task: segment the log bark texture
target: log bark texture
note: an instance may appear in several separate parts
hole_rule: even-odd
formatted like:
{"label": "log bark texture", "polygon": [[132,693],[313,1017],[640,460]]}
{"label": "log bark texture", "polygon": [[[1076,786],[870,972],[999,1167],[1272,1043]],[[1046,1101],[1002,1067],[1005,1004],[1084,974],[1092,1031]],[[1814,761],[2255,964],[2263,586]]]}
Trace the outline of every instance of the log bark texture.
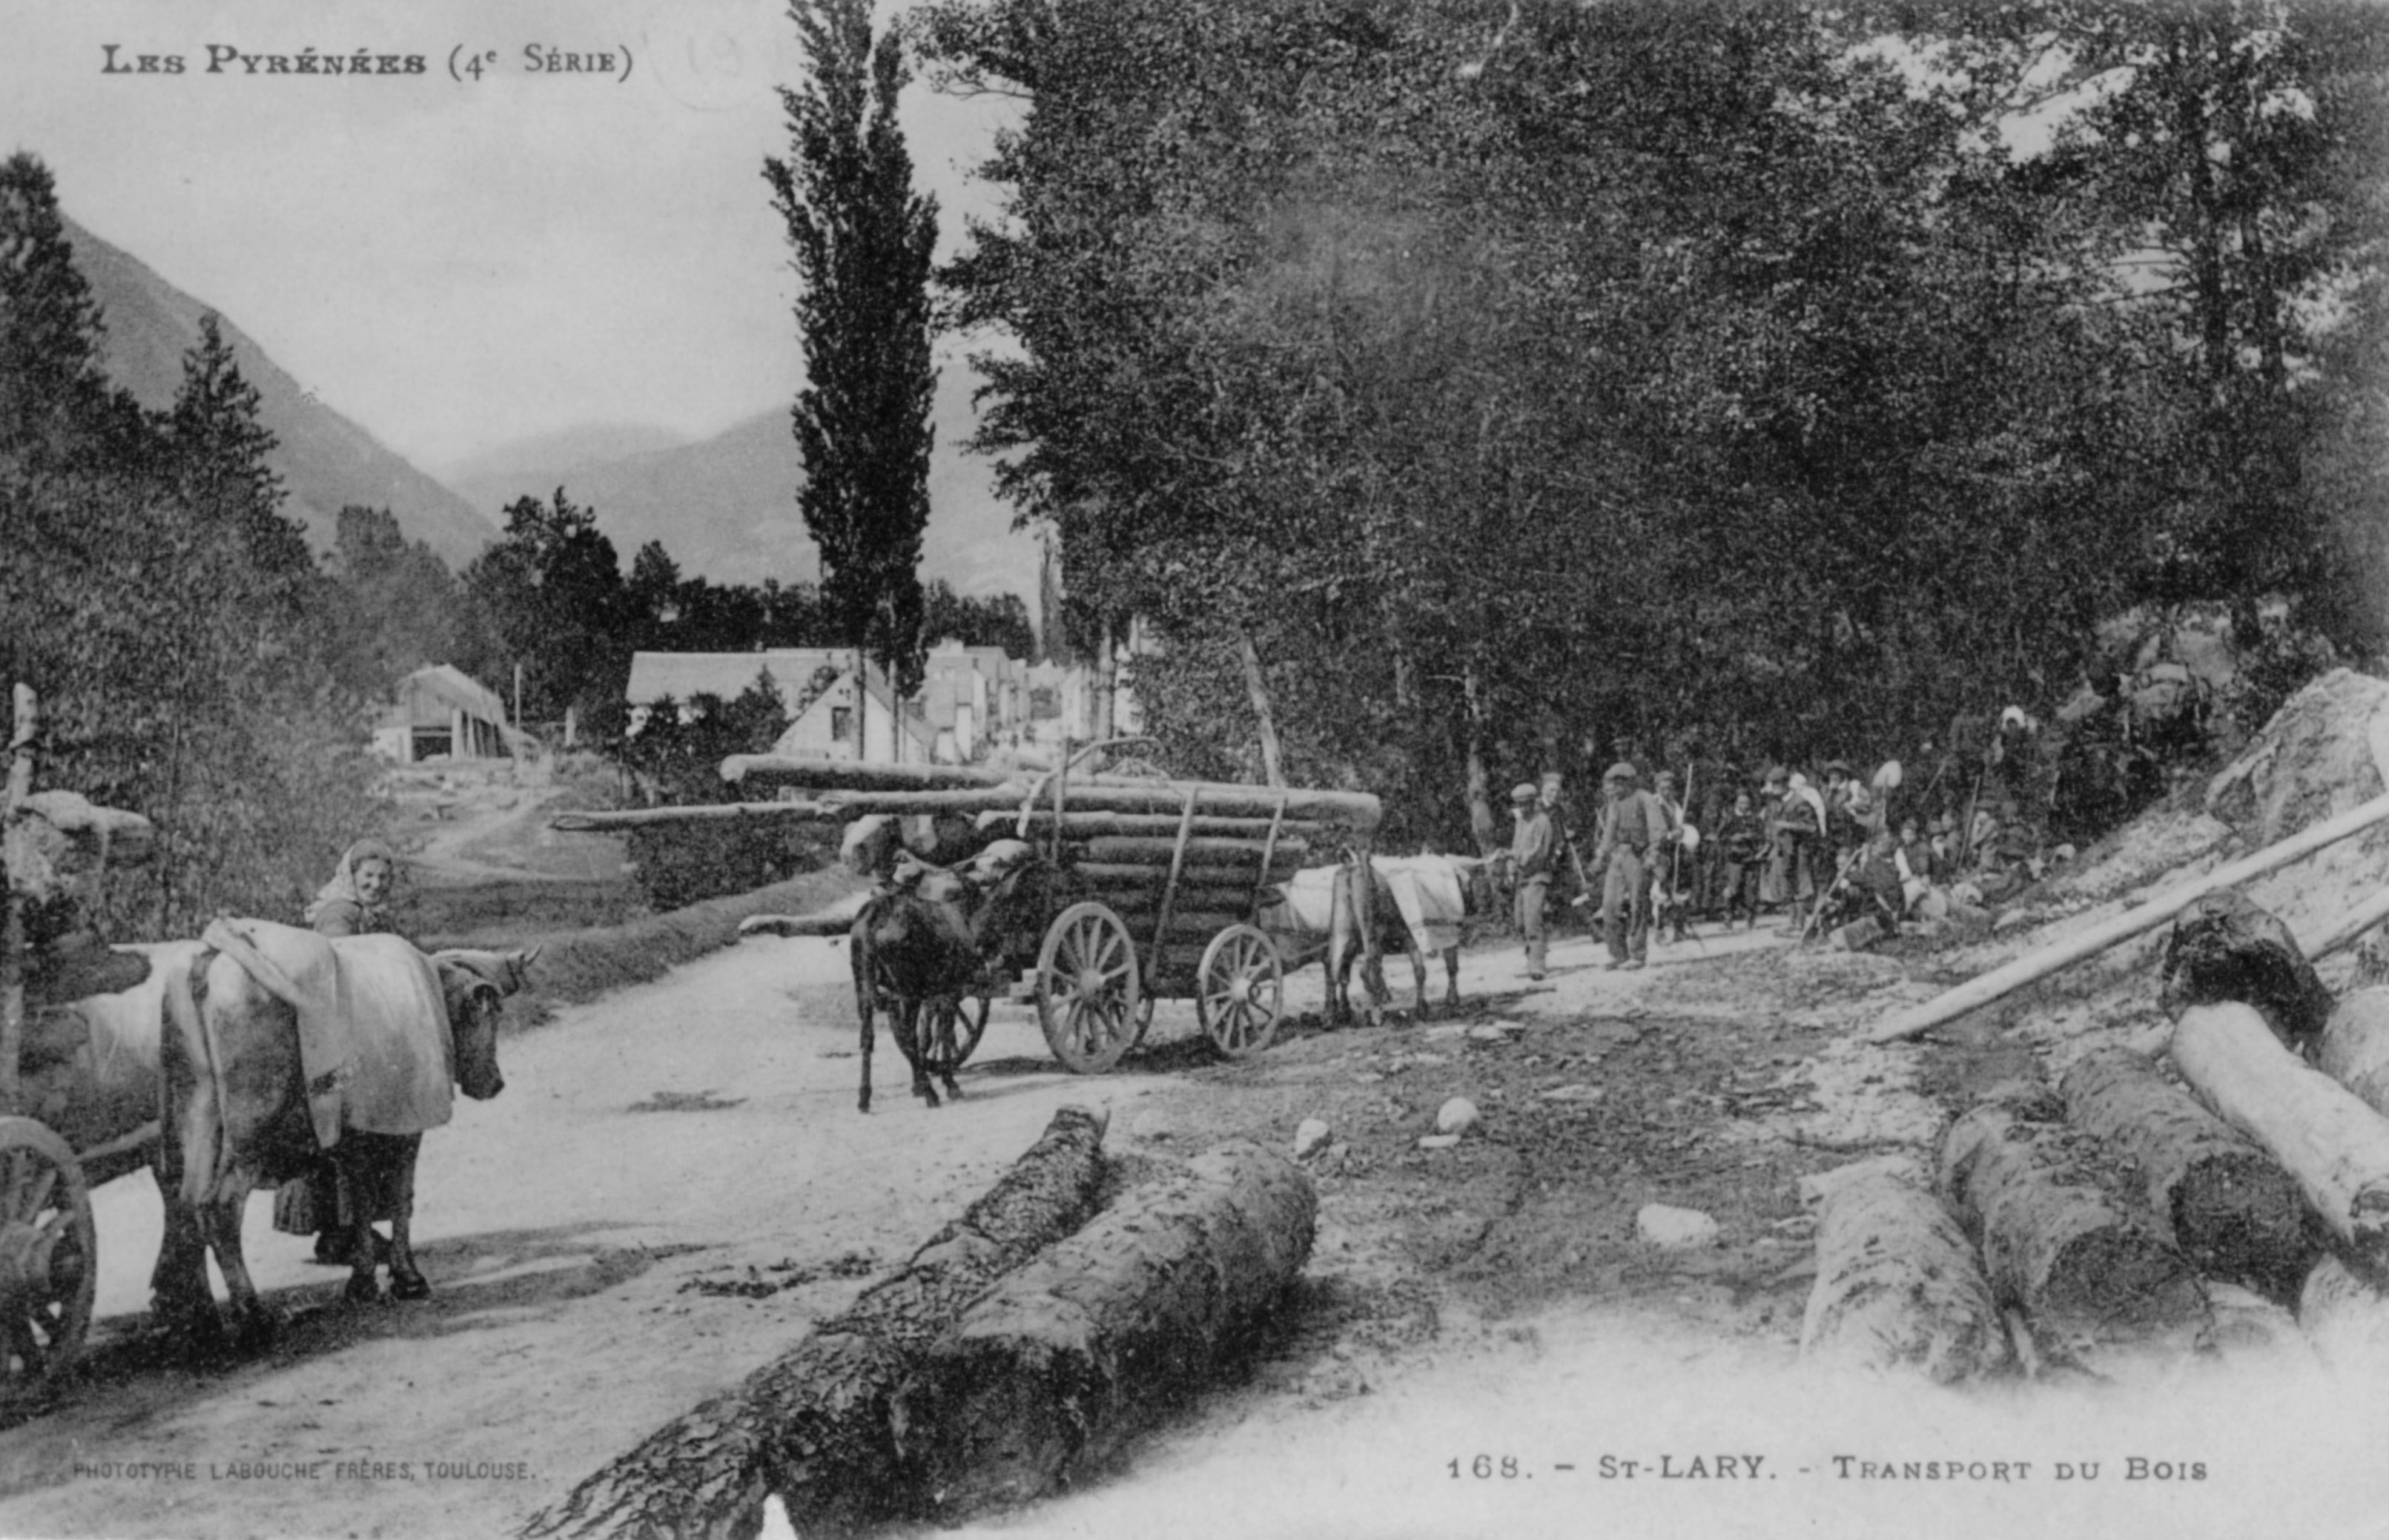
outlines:
{"label": "log bark texture", "polygon": [[898,1394],[894,1410],[897,1439],[937,1519],[946,1521],[1049,1492],[1216,1373],[1223,1357],[1269,1316],[1307,1261],[1314,1236],[1316,1199],[1308,1175],[1276,1152],[1241,1142],[1222,1146],[1127,1194],[1083,1230],[991,1290],[924,1359]]}
{"label": "log bark texture", "polygon": [[2321,1248],[2322,1236],[2308,1214],[2296,1183],[2280,1165],[2144,1060],[2120,1048],[2109,1048],[2087,1055],[2065,1073],[2060,1086],[2068,1119],[2131,1159],[2141,1179],[2146,1201],[2175,1243],[2203,1274],[2242,1282],[2276,1298],[2292,1296]]}
{"label": "log bark texture", "polygon": [[2325,1360],[2343,1368],[2374,1369],[2389,1367],[2389,1295],[2353,1270],[2343,1258],[2332,1254],[2319,1261],[2307,1276],[2297,1304],[2298,1327]]}
{"label": "log bark texture", "polygon": [[2389,1269],[2389,1122],[2335,1080],[2308,1066],[2284,1048],[2255,1009],[2235,1002],[2192,1007],[2176,1024],[2169,1052],[2188,1083],[2226,1120],[2271,1155],[2295,1180],[2310,1208],[2363,1266]]}
{"label": "log bark texture", "polygon": [[1821,1205],[1816,1236],[1817,1274],[1804,1317],[1799,1353],[1804,1363],[1836,1368],[1917,1371],[1935,1383],[1952,1383],[2000,1369],[2012,1360],[2012,1348],[1998,1304],[1964,1230],[1937,1197],[1889,1173],[1866,1173],[1833,1187]]}
{"label": "log bark texture", "polygon": [[1940,1188],[1981,1249],[1987,1276],[2000,1305],[2022,1310],[2041,1358],[2089,1364],[2114,1352],[2188,1347],[2204,1341],[2210,1325],[2206,1299],[2195,1273],[2131,1187],[2114,1153],[2092,1136],[2058,1121],[2063,1105],[2047,1091],[2004,1089],[1955,1120],[1943,1144]]}
{"label": "log bark texture", "polygon": [[2320,1040],[2317,1062],[2320,1069],[2378,1112],[2389,1115],[2389,988],[2375,986],[2354,991],[2341,999],[2329,1019]]}
{"label": "log bark texture", "polygon": [[905,1266],[728,1394],[709,1399],[578,1484],[564,1499],[532,1516],[518,1533],[526,1540],[562,1535],[580,1540],[750,1540],[760,1532],[764,1497],[777,1492],[799,1534],[843,1534],[903,1511],[908,1486],[899,1479],[888,1418],[889,1400],[912,1366],[970,1302],[993,1282],[1084,1224],[1099,1198],[1105,1117],[1080,1107],[1063,1107],[1041,1137],[958,1221],[939,1231]]}

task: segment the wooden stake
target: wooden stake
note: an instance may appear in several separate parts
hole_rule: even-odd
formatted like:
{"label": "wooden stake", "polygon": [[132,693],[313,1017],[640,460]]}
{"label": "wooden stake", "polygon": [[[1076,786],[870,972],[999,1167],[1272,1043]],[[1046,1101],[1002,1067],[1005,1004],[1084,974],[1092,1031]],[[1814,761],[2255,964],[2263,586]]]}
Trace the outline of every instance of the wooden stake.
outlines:
{"label": "wooden stake", "polygon": [[1910,1012],[1891,1018],[1870,1032],[1868,1040],[1880,1043],[1910,1037],[1965,1014],[2063,969],[2165,923],[2209,893],[2234,886],[2291,863],[2389,820],[2389,795],[2384,795],[2245,859],[2180,885],[2117,916],[2063,938],[1947,992]]}

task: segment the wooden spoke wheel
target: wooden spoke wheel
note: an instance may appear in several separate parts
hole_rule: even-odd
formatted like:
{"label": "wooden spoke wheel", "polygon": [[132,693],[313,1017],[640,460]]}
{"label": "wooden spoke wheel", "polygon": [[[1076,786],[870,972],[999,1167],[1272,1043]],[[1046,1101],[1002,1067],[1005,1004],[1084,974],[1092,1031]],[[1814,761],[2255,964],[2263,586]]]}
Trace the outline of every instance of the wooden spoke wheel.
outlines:
{"label": "wooden spoke wheel", "polygon": [[1043,1033],[1056,1058],[1076,1074],[1107,1073],[1133,1042],[1140,994],[1137,961],[1125,924],[1108,906],[1091,901],[1070,905],[1050,924],[1039,956],[1034,993]]}
{"label": "wooden spoke wheel", "polygon": [[1206,948],[1197,972],[1196,1004],[1203,1030],[1219,1052],[1234,1059],[1268,1047],[1284,1012],[1284,965],[1274,944],[1267,934],[1248,924],[1236,924],[1220,932]]}
{"label": "wooden spoke wheel", "polygon": [[70,1366],[81,1350],[91,1320],[97,1272],[96,1233],[83,1177],[76,1157],[63,1139],[36,1119],[0,1116],[0,1387],[10,1393],[24,1392],[54,1380]]}

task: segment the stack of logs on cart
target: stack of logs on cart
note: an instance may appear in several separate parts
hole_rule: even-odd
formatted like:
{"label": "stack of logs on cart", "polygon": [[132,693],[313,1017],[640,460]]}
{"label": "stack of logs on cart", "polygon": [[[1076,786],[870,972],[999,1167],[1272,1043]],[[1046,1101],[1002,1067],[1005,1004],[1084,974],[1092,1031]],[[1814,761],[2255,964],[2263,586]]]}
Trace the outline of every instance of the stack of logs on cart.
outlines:
{"label": "stack of logs on cart", "polygon": [[1145,994],[1185,994],[1206,945],[1225,928],[1250,922],[1265,890],[1306,866],[1327,864],[1351,849],[1365,850],[1380,816],[1379,799],[1368,794],[1067,770],[1014,770],[967,766],[920,766],[739,755],[722,763],[723,780],[742,791],[775,794],[721,805],[567,815],[556,826],[590,830],[638,830],[696,821],[806,819],[844,823],[843,859],[861,874],[882,874],[901,849],[939,866],[961,862],[1000,838],[1029,841],[1057,880],[1054,911],[1066,901],[1097,900],[1116,913],[1136,943]]}
{"label": "stack of logs on cart", "polygon": [[1802,1357],[1809,1362],[1913,1368],[1943,1382],[2009,1368],[2126,1372],[2179,1350],[2304,1338],[2328,1362],[2362,1370],[2389,1365],[2389,988],[2360,988],[2332,1003],[2286,930],[2249,905],[2223,901],[2180,921],[2175,949],[2201,925],[2230,929],[2237,964],[2209,970],[2223,990],[2168,988],[2175,1024],[2160,1039],[2095,1050],[2071,1063],[2053,1088],[2020,1082],[1999,1087],[1951,1123],[1929,1175],[1874,1162],[1827,1177],[1816,1239],[1818,1273],[1803,1329]]}

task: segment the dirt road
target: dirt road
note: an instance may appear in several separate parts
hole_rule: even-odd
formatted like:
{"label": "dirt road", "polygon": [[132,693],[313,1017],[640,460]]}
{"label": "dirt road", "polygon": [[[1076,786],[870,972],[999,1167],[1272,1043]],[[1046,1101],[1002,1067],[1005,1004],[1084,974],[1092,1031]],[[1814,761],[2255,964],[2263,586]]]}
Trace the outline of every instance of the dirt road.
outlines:
{"label": "dirt road", "polygon": [[96,1195],[103,1267],[92,1381],[57,1410],[0,1434],[0,1533],[15,1535],[436,1535],[499,1533],[671,1416],[762,1361],[909,1253],[990,1182],[1067,1100],[1132,1104],[1152,1079],[1129,1074],[1091,1084],[1061,1074],[1019,1009],[999,1011],[959,1105],[932,1114],[907,1097],[901,1062],[883,1037],[875,1064],[881,1109],[865,1118],[853,1106],[857,1063],[843,953],[819,941],[762,941],[732,949],[505,1041],[506,1092],[492,1103],[460,1102],[455,1123],[426,1139],[417,1203],[418,1254],[438,1292],[429,1303],[353,1311],[337,1303],[344,1273],[310,1264],[305,1241],[271,1232],[269,1198],[252,1199],[244,1238],[261,1286],[297,1318],[271,1356],[215,1373],[147,1365],[132,1349],[160,1228],[160,1203],[146,1175],[112,1184]]}
{"label": "dirt road", "polygon": [[[2389,1408],[2382,1391],[2332,1381],[2297,1354],[2230,1354],[2139,1386],[2005,1386],[1973,1394],[1820,1385],[1793,1372],[1810,1267],[1796,1177],[1868,1153],[1928,1147],[1945,1104],[2010,1068],[2010,1047],[1866,1048],[1854,1025],[1933,986],[1893,958],[1783,952],[1763,936],[1710,936],[1639,974],[1603,972],[1587,937],[1555,945],[1550,981],[1530,986],[1510,948],[1468,955],[1469,1010],[1449,1021],[1331,1033],[1299,1025],[1263,1055],[1219,1066],[1193,1043],[1187,1009],[1165,1004],[1149,1046],[1098,1082],[1059,1074],[1022,1010],[1001,1008],[954,1106],[932,1114],[913,1103],[884,1040],[876,1063],[881,1110],[860,1117],[842,954],[817,940],[748,942],[506,1041],[507,1092],[426,1139],[417,1219],[433,1301],[354,1311],[255,1199],[247,1235],[262,1282],[297,1318],[275,1354],[212,1372],[146,1363],[136,1333],[160,1209],[142,1177],[98,1195],[104,1280],[91,1380],[53,1411],[0,1432],[0,1534],[203,1536],[501,1534],[653,1428],[773,1355],[956,1214],[1069,1100],[1112,1106],[1112,1148],[1166,1153],[1239,1135],[1281,1143],[1309,1115],[1334,1130],[1309,1163],[1321,1191],[1321,1233],[1296,1308],[1255,1359],[1069,1496],[1003,1519],[1003,1533],[1187,1535],[1702,1534],[2371,1534],[2389,1492],[2368,1442]],[[1720,1221],[1713,1244],[1667,1252],[1637,1237],[1637,1210],[1651,1202],[1699,1208]],[[1420,1148],[1450,1095],[1475,1099],[1485,1121],[1457,1150]],[[1293,1005],[1315,1006],[1319,984],[1303,974]],[[2130,1480],[2131,1460],[2182,1473]]]}

